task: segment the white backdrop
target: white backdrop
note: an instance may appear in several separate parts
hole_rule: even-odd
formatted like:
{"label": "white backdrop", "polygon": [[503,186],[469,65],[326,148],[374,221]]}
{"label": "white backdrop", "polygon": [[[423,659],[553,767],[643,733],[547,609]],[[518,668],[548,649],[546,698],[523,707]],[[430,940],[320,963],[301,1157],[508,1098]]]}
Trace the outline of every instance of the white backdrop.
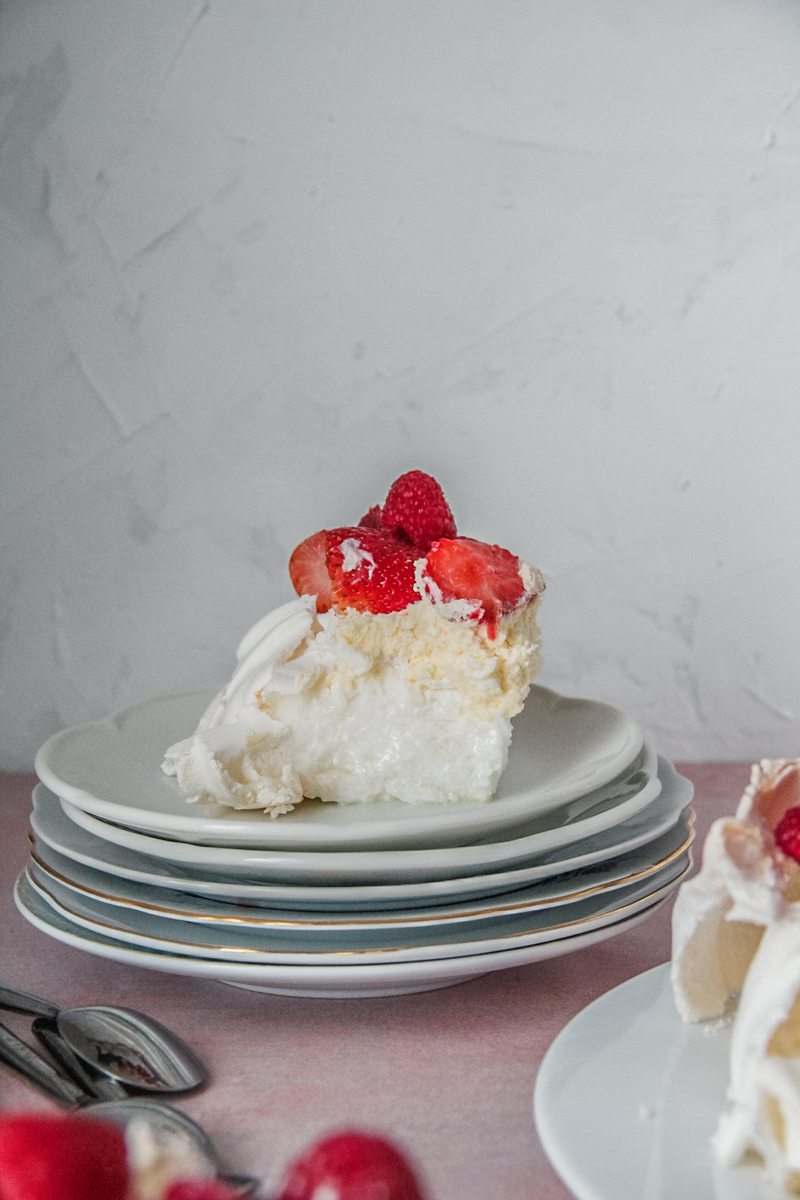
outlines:
{"label": "white backdrop", "polygon": [[541,567],[549,584],[543,608],[545,684],[617,703],[638,718],[667,755],[750,758],[800,752],[800,398],[800,4],[763,0],[7,0],[0,12],[0,185],[2,456],[0,467],[0,766],[29,768],[37,744],[54,730],[159,692],[223,679],[247,624],[291,593],[285,561],[296,542],[319,526],[353,522],[400,471],[419,465],[441,477],[463,532],[501,542]]}

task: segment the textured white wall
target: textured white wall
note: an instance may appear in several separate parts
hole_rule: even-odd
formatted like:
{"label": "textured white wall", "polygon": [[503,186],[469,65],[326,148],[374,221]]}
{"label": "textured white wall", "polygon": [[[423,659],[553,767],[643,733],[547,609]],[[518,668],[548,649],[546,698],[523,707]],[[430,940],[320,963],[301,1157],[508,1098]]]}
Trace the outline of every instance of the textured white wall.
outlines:
{"label": "textured white wall", "polygon": [[2,456],[0,467],[0,763],[25,768],[41,740],[56,729],[154,693],[223,679],[245,626],[290,593],[285,561],[295,542],[320,526],[355,520],[401,470],[420,465],[442,478],[463,531],[502,542],[542,567],[549,583],[543,614],[546,684],[614,701],[640,719],[664,753],[697,758],[800,753],[800,397],[800,4],[756,0],[9,0],[0,11],[0,185]]}

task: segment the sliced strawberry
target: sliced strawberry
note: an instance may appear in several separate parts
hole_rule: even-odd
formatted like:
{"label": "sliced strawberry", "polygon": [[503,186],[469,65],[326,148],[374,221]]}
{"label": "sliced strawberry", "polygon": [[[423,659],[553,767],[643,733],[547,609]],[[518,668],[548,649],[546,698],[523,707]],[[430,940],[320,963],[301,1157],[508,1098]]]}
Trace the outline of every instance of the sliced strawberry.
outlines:
{"label": "sliced strawberry", "polygon": [[406,536],[418,549],[426,552],[434,541],[441,538],[452,538],[456,536],[456,527],[453,515],[438,482],[430,475],[419,470],[413,470],[402,475],[391,485],[381,513],[381,524],[389,532]]}
{"label": "sliced strawberry", "polygon": [[331,600],[331,582],[326,565],[326,558],[329,542],[328,531],[322,530],[307,538],[297,546],[290,557],[289,572],[293,586],[299,595],[315,595],[317,599],[317,611],[324,612],[330,608]]}
{"label": "sliced strawberry", "polygon": [[332,584],[332,603],[338,608],[349,608],[376,613],[398,612],[420,599],[415,583],[415,552],[413,547],[385,533],[361,527],[331,530],[329,534],[329,548],[326,561]]}
{"label": "sliced strawberry", "polygon": [[384,1138],[355,1131],[346,1131],[328,1137],[317,1143],[290,1166],[277,1200],[337,1200],[423,1200],[423,1193],[411,1167],[399,1150]]}
{"label": "sliced strawberry", "polygon": [[124,1135],[117,1126],[87,1117],[40,1114],[10,1114],[0,1118],[0,1200],[124,1200],[128,1193],[129,1179]]}
{"label": "sliced strawberry", "polygon": [[476,602],[475,616],[486,621],[493,637],[496,623],[500,616],[519,607],[526,595],[525,585],[520,575],[521,561],[507,549],[468,538],[441,539],[434,543],[426,558],[425,574],[439,587],[444,600],[461,599]]}

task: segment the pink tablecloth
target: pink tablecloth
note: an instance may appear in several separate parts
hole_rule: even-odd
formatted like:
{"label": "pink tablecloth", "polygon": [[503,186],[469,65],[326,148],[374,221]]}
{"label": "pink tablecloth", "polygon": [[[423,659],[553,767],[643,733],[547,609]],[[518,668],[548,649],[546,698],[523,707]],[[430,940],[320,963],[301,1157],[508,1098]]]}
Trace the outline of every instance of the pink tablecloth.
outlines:
{"label": "pink tablecloth", "polygon": [[[32,778],[0,776],[0,979],[67,1005],[100,1002],[128,1005],[151,1013],[186,1037],[210,1067],[213,1083],[203,1092],[178,1103],[208,1128],[233,1168],[263,1175],[267,1188],[276,1186],[287,1160],[324,1131],[352,1124],[384,1132],[406,1147],[427,1183],[431,1200],[568,1200],[570,1193],[548,1164],[532,1123],[532,1090],[541,1058],[560,1028],[586,1004],[624,980],[669,958],[671,903],[636,928],[593,948],[528,967],[495,973],[450,989],[399,998],[339,1001],[290,999],[239,991],[219,984],[124,967],[63,946],[30,927],[16,912],[11,895],[14,879],[27,857],[27,822]],[[694,764],[681,768],[695,783],[699,846],[712,818],[731,811],[749,777],[745,764]],[[0,1107],[49,1108],[49,1101],[0,1066]],[[28,1036],[25,1017],[0,1013],[17,1032]]]}

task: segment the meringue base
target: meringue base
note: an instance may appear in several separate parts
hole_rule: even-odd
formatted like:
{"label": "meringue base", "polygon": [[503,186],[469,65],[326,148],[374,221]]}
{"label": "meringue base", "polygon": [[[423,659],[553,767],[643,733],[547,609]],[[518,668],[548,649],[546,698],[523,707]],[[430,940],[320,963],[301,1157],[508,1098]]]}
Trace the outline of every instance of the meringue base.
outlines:
{"label": "meringue base", "polygon": [[194,735],[167,750],[164,765],[190,800],[212,800],[239,809],[262,809],[274,816],[287,812],[305,797],[343,804],[398,800],[411,804],[482,803],[492,798],[508,759],[512,717],[520,712],[540,664],[537,599],[499,621],[494,639],[488,636],[486,625],[425,599],[396,614],[316,612],[312,597],[302,597],[265,618],[243,639],[235,675],[209,706]]}

